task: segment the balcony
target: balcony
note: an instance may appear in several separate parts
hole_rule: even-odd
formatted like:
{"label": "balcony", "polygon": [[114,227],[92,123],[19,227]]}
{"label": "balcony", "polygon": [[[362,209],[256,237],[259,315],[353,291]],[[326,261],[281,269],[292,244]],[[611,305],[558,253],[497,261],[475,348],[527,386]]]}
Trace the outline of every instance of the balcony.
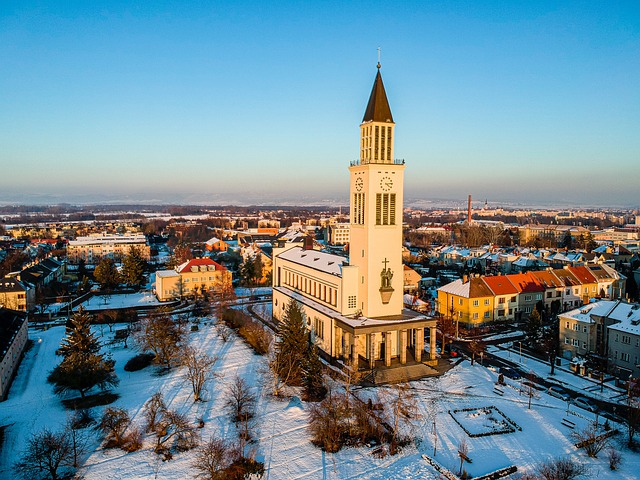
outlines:
{"label": "balcony", "polygon": [[404,165],[406,160],[402,159],[394,159],[394,161],[392,162],[374,161],[364,161],[358,160],[352,161],[350,162],[350,166],[358,166],[368,164],[379,164],[383,165],[387,164]]}

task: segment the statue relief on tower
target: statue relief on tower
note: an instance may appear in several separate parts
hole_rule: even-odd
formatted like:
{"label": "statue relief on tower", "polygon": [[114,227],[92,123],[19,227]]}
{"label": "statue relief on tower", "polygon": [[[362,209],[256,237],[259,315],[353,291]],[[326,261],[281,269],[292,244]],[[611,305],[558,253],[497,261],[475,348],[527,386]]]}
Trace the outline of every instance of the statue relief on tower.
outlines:
{"label": "statue relief on tower", "polygon": [[381,298],[383,304],[388,304],[394,291],[391,281],[393,277],[393,272],[387,266],[388,261],[386,257],[383,262],[384,266],[380,274],[381,278],[381,286],[379,290]]}

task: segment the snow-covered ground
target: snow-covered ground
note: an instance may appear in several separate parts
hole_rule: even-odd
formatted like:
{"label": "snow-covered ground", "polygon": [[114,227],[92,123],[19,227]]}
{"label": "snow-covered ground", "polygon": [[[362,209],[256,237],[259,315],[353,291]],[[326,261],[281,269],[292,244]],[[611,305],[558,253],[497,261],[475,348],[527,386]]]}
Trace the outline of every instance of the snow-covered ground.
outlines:
{"label": "snow-covered ground", "polygon": [[139,292],[139,293],[104,295],[96,295],[84,302],[77,308],[81,307],[88,311],[111,309],[118,309],[138,307],[150,307],[163,305],[159,302],[154,294],[150,292]]}
{"label": "snow-covered ground", "polygon": [[[634,479],[640,469],[640,456],[622,449],[623,461],[619,472],[610,472],[603,452],[596,461],[574,448],[569,429],[560,422],[567,414],[567,403],[543,393],[533,399],[531,409],[527,408],[528,398],[508,378],[501,397],[493,391],[498,374],[478,364],[472,366],[465,361],[441,377],[412,382],[423,418],[415,422],[413,430],[419,441],[403,450],[400,454],[382,459],[375,458],[370,448],[350,448],[335,454],[326,454],[312,445],[307,430],[306,403],[277,400],[268,395],[262,381],[266,360],[256,355],[240,340],[234,337],[227,343],[218,338],[210,322],[203,318],[198,332],[189,332],[191,344],[220,358],[215,369],[224,376],[212,381],[203,403],[193,403],[191,389],[181,367],[159,377],[153,367],[130,373],[123,370],[126,361],[138,352],[118,346],[110,347],[121,384],[113,391],[121,396],[114,405],[128,409],[135,425],[143,424],[142,404],[155,392],[161,391],[169,407],[185,413],[192,419],[203,417],[206,426],[199,431],[204,441],[213,434],[232,440],[237,437],[223,407],[225,390],[236,374],[245,379],[259,396],[255,450],[258,458],[265,463],[265,478],[270,480],[301,479],[439,479],[439,474],[423,459],[422,454],[432,456],[434,450],[433,417],[436,425],[435,460],[455,472],[459,468],[458,445],[465,438],[472,463],[465,463],[465,468],[473,477],[511,465],[526,469],[551,458],[568,455],[592,467],[590,478]],[[9,468],[25,445],[30,433],[46,427],[59,431],[67,415],[45,378],[59,360],[54,354],[64,335],[64,327],[55,327],[46,331],[30,333],[35,346],[27,353],[7,400],[0,404],[0,425],[8,425],[0,457],[0,478],[13,478]],[[144,449],[133,453],[101,448],[96,432],[91,429],[91,451],[79,473],[86,479],[178,479],[193,478],[193,451],[176,454],[172,461],[162,462],[150,449],[152,438],[145,437]],[[494,406],[523,430],[511,433],[469,439],[448,412],[466,408],[478,408]],[[593,415],[573,408],[568,417],[580,428],[586,426]],[[363,398],[375,396],[388,387],[361,389],[357,393]],[[106,332],[101,341],[107,342],[112,334]],[[102,408],[94,408],[96,418],[101,414]]]}

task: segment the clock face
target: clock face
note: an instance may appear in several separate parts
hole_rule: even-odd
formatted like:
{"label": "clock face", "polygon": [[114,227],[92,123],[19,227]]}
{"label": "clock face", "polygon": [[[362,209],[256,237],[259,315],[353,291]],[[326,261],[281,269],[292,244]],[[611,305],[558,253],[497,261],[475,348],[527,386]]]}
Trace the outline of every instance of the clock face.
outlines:
{"label": "clock face", "polygon": [[357,191],[361,191],[363,187],[363,180],[361,177],[357,177],[355,181],[355,187]]}
{"label": "clock face", "polygon": [[383,191],[387,191],[391,190],[393,186],[393,182],[391,178],[386,176],[381,179],[380,183],[380,187]]}

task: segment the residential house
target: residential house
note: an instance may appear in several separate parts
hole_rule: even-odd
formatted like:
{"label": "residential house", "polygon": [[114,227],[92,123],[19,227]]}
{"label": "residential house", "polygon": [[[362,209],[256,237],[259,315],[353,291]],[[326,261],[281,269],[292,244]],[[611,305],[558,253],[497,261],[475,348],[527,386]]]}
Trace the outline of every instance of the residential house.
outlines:
{"label": "residential house", "polygon": [[485,324],[490,323],[494,320],[494,294],[484,281],[484,277],[466,277],[454,281],[438,289],[438,293],[437,310],[440,315],[453,317],[467,328],[472,328],[479,327]]}
{"label": "residential house", "polygon": [[527,319],[538,303],[543,301],[545,289],[530,272],[518,274],[512,274],[508,276],[510,281],[518,291],[518,311],[515,317],[517,321]]}
{"label": "residential house", "polygon": [[403,266],[404,280],[404,292],[414,292],[418,290],[420,285],[421,275],[410,267],[406,265]]}
{"label": "residential house", "polygon": [[518,310],[518,301],[519,291],[510,280],[508,275],[492,276],[482,277],[482,279],[492,292],[494,297],[494,320],[498,322],[511,322],[516,318],[516,314]]}
{"label": "residential house", "polygon": [[224,267],[209,258],[196,258],[183,263],[172,270],[161,270],[156,272],[156,295],[159,301],[167,301],[185,296],[193,296],[198,295],[205,291],[210,294],[216,294],[232,285],[232,274]]}
{"label": "residential house", "polygon": [[27,344],[28,338],[28,325],[26,313],[0,307],[0,401],[5,400],[12,380],[16,373]]}
{"label": "residential house", "polygon": [[229,247],[228,243],[223,240],[216,237],[213,237],[206,242],[205,243],[205,247],[207,251],[225,252],[228,251]]}
{"label": "residential house", "polygon": [[6,277],[4,278],[0,278],[0,307],[3,307],[7,309],[28,312],[33,308],[35,301],[35,288],[30,284],[26,282],[23,282],[13,277]]}

